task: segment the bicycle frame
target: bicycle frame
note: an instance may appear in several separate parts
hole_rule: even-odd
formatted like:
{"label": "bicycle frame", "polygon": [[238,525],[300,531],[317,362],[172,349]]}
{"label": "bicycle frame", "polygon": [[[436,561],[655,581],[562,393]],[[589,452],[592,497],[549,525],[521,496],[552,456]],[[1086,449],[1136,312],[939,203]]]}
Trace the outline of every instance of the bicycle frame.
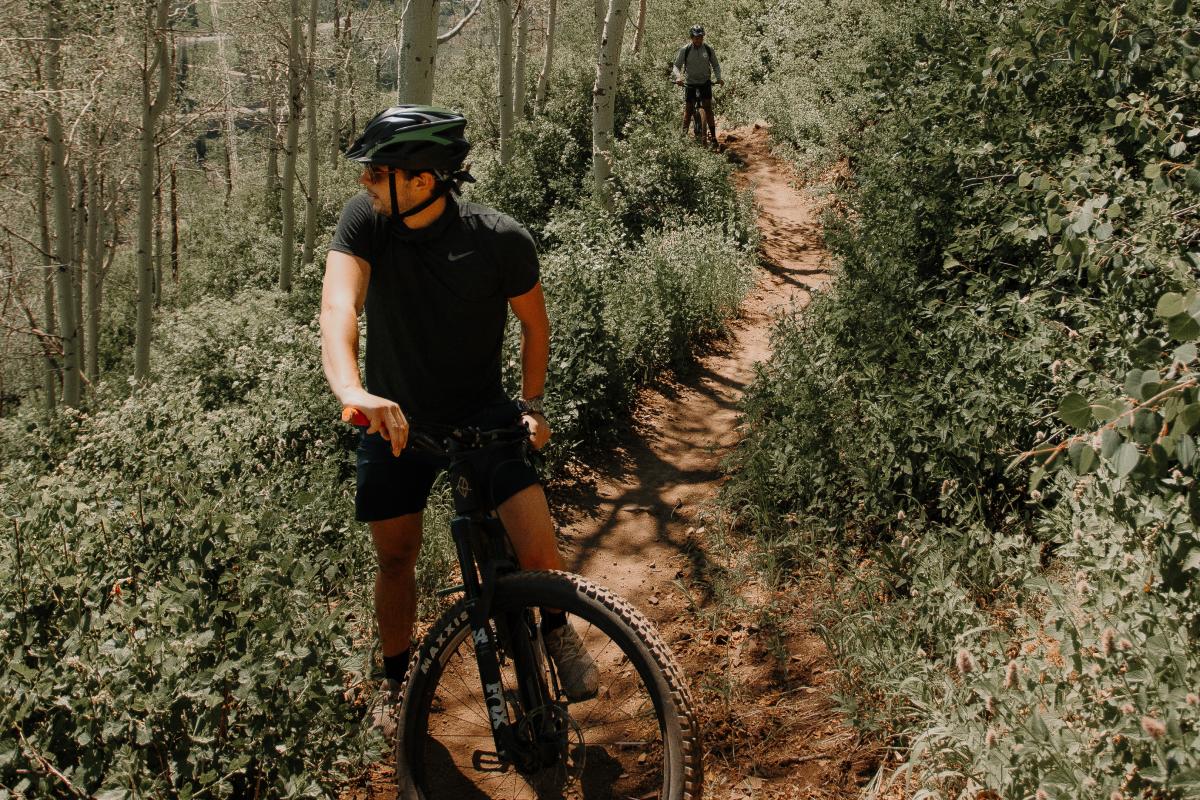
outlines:
{"label": "bicycle frame", "polygon": [[[509,551],[507,535],[500,520],[479,495],[475,471],[469,457],[472,451],[452,451],[448,472],[454,496],[455,514],[450,526],[463,580],[463,585],[446,591],[451,594],[461,588],[468,616],[482,688],[498,757],[524,773],[537,771],[544,757],[553,758],[557,750],[538,749],[532,752],[521,748],[516,728],[522,720],[510,720],[501,673],[501,651],[512,659],[517,678],[517,692],[523,714],[553,703],[551,687],[545,681],[543,652],[538,644],[539,636],[534,619],[495,619],[497,630],[494,638],[491,626],[494,589],[497,578],[521,569]],[[420,668],[428,671],[428,659]]]}

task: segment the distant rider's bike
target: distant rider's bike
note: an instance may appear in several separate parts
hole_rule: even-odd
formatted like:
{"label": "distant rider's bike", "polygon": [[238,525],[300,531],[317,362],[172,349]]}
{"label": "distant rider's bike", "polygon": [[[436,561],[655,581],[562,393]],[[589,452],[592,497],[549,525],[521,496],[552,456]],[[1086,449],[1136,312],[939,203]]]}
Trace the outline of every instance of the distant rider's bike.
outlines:
{"label": "distant rider's bike", "polygon": [[[553,571],[525,572],[519,568],[506,532],[482,488],[492,479],[477,456],[495,448],[527,448],[529,432],[522,424],[494,430],[413,425],[408,445],[447,456],[456,512],[450,526],[463,582],[440,593],[460,597],[430,630],[415,653],[403,693],[400,738],[396,753],[398,770],[407,766],[422,800],[482,798],[659,798],[663,800],[699,800],[702,790],[701,742],[688,688],[669,649],[649,621],[625,600],[577,575]],[[596,693],[569,701],[546,649],[539,622],[543,609],[566,611],[600,672]]]}

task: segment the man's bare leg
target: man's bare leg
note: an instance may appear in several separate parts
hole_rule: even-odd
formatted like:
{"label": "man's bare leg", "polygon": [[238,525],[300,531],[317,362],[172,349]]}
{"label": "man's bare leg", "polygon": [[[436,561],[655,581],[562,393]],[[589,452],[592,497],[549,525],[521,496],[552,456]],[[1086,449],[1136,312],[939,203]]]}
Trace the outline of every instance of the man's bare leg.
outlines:
{"label": "man's bare leg", "polygon": [[498,513],[505,528],[508,532],[521,567],[526,570],[563,569],[563,563],[559,554],[552,521],[543,489],[540,484],[534,484],[520,491],[498,506]]}
{"label": "man's bare leg", "polygon": [[702,100],[703,116],[703,122],[706,124],[709,131],[711,142],[714,146],[717,144],[717,136],[715,126],[715,119],[712,107],[711,99]]}
{"label": "man's bare leg", "polygon": [[396,656],[410,646],[416,609],[415,567],[422,540],[422,512],[370,523],[378,564],[374,594],[377,621],[382,652],[385,657]]}

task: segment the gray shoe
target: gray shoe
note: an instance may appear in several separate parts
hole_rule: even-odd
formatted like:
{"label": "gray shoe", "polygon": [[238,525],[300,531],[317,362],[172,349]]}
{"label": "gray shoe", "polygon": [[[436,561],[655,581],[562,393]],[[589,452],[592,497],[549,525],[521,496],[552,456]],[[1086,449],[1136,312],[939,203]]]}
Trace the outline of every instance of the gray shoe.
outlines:
{"label": "gray shoe", "polygon": [[574,703],[595,697],[598,691],[599,673],[594,661],[584,648],[582,641],[572,626],[568,623],[544,634],[546,648],[555,665],[560,684],[568,699]]}
{"label": "gray shoe", "polygon": [[385,677],[372,701],[369,709],[372,725],[380,731],[387,740],[394,741],[399,727],[400,705],[402,698],[402,683]]}

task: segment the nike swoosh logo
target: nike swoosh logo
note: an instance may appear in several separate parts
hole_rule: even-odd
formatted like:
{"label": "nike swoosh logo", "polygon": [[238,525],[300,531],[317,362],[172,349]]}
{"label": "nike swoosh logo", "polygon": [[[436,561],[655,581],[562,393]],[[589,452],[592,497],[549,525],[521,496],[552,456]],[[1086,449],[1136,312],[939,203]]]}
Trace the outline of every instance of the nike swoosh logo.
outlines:
{"label": "nike swoosh logo", "polygon": [[447,261],[454,262],[473,254],[476,251],[466,251],[459,254],[447,254]]}

